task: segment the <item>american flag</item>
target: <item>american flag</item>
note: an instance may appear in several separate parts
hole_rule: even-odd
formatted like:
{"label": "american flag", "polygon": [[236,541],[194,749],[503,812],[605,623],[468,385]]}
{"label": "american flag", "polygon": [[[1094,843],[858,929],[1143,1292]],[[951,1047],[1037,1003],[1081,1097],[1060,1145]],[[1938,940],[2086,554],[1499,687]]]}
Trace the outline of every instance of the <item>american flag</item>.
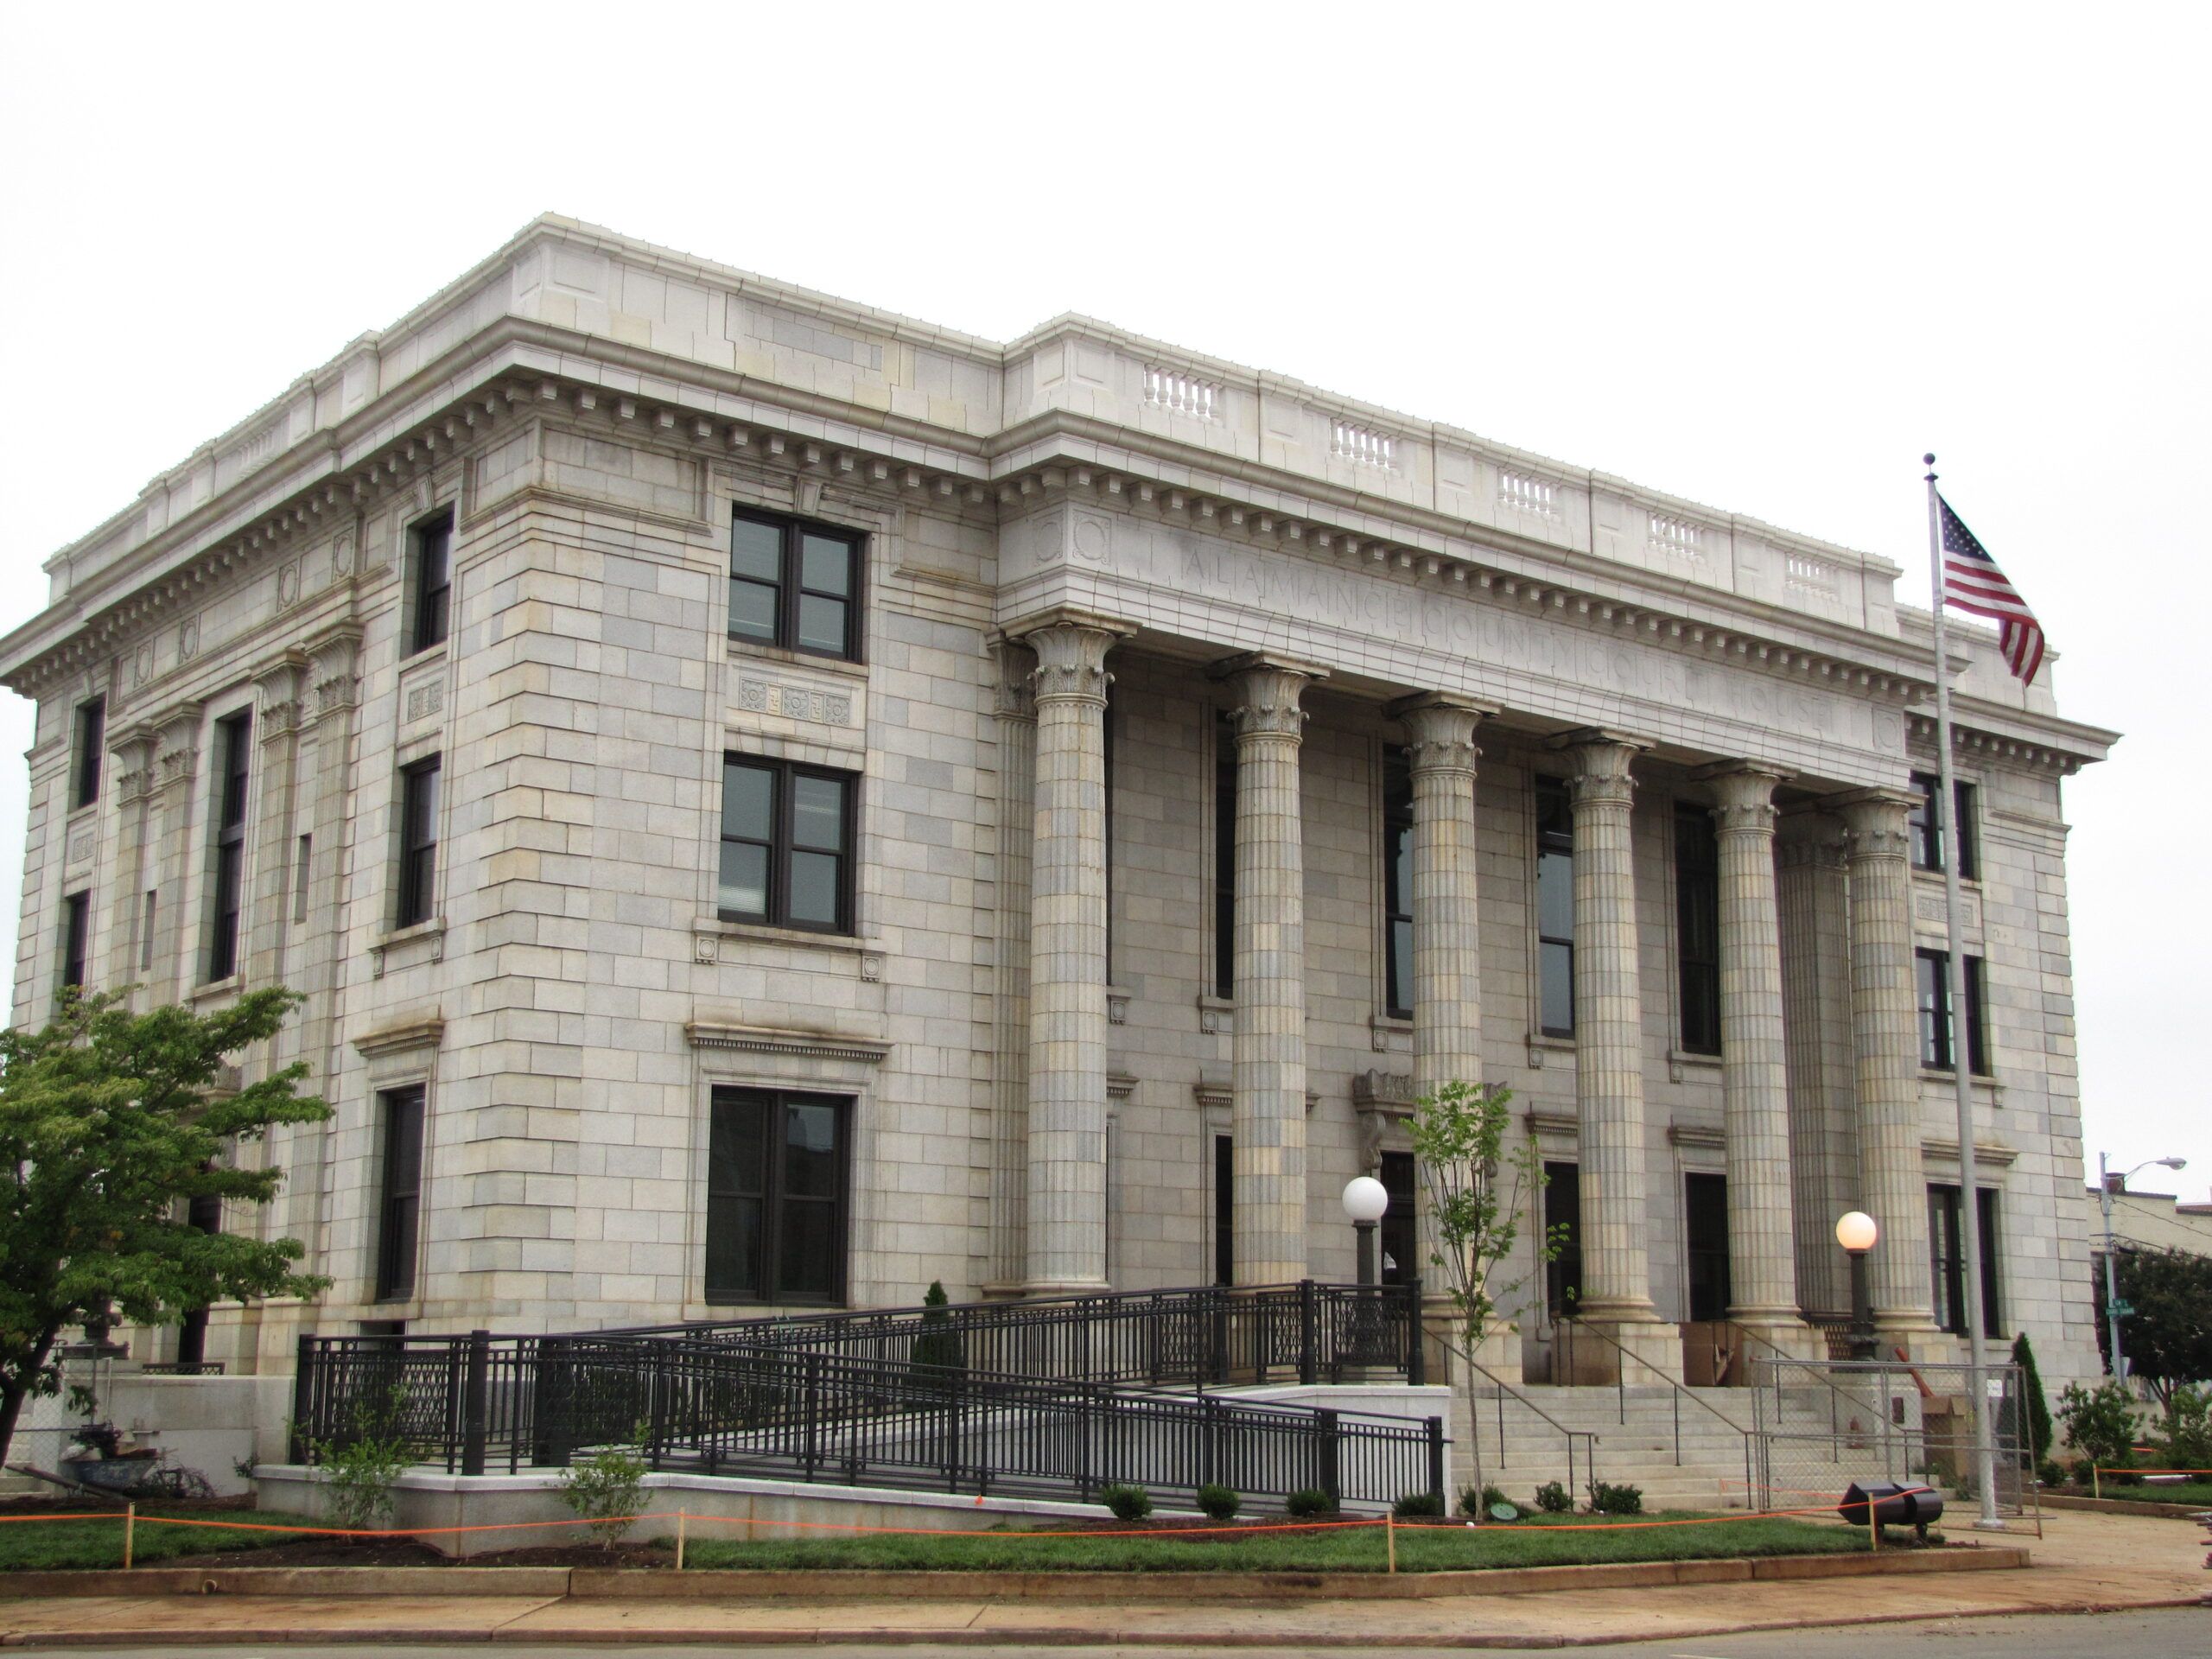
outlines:
{"label": "american flag", "polygon": [[1954,607],[1999,622],[2000,648],[2012,673],[2025,685],[2033,683],[2044,656],[2045,636],[2035,616],[1999,567],[1948,505],[1938,495],[1943,563],[1943,599]]}

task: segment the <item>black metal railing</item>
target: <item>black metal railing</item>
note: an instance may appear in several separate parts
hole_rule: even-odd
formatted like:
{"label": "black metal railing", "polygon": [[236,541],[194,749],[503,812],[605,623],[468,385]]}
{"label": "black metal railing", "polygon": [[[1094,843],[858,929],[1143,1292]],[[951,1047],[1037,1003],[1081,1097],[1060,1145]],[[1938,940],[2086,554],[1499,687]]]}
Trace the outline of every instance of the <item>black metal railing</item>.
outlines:
{"label": "black metal railing", "polygon": [[1313,1281],[1255,1287],[1205,1287],[1015,1301],[834,1313],[811,1317],[774,1316],[724,1322],[628,1328],[601,1334],[768,1344],[786,1350],[901,1363],[931,1349],[953,1355],[967,1369],[1004,1376],[1146,1386],[1340,1382],[1351,1376],[1394,1375],[1416,1385],[1425,1381],[1420,1330],[1421,1287],[1418,1280],[1393,1287],[1333,1285]]}
{"label": "black metal railing", "polygon": [[[623,1442],[643,1444],[653,1466],[1066,1496],[1125,1479],[1173,1493],[1218,1478],[1260,1498],[1315,1486],[1355,1503],[1442,1489],[1442,1424],[1206,1397],[1208,1383],[1318,1382],[1394,1375],[1422,1381],[1419,1287],[1347,1287],[1305,1282],[1294,1286],[1168,1291],[542,1336],[302,1338],[295,1388],[293,1457],[312,1462],[329,1447],[369,1433],[400,1441],[416,1456],[464,1474],[565,1464],[581,1449]],[[1157,1392],[1181,1383],[1196,1396]]]}

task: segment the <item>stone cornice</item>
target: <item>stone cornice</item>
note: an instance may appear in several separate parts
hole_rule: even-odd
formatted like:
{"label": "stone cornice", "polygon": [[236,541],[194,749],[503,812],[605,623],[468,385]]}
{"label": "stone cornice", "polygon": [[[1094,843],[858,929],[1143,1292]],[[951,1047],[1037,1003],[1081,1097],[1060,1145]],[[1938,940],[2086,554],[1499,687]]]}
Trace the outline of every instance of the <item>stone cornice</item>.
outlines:
{"label": "stone cornice", "polygon": [[433,1016],[402,1021],[373,1030],[355,1039],[353,1046],[364,1058],[372,1058],[400,1052],[416,1049],[435,1050],[441,1045],[445,1024],[441,1017]]}
{"label": "stone cornice", "polygon": [[692,1047],[743,1051],[758,1053],[877,1064],[887,1058],[892,1046],[887,1041],[831,1033],[754,1027],[705,1020],[686,1021],[684,1031]]}

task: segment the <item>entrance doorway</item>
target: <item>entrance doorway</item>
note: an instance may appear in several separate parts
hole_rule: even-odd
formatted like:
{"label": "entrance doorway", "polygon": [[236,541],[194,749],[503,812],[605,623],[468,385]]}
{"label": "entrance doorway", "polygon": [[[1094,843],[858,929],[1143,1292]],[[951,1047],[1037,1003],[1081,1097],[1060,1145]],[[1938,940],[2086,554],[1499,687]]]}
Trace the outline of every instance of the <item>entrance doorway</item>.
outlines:
{"label": "entrance doorway", "polygon": [[1731,1298],[1726,1189],[1724,1175],[1688,1173],[1683,1179],[1688,1275],[1688,1318],[1694,1323],[1725,1319]]}

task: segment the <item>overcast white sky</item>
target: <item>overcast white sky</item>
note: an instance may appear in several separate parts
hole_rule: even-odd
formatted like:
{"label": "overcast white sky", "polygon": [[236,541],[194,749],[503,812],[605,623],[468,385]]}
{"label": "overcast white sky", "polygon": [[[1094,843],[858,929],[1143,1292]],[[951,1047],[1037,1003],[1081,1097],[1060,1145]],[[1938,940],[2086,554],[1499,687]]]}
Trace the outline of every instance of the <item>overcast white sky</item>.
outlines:
{"label": "overcast white sky", "polygon": [[[129,503],[143,484],[367,329],[386,324],[546,210],[999,340],[1069,308],[1897,559],[1910,570],[1900,593],[1927,602],[1922,450],[1937,450],[1948,496],[2044,618],[2065,711],[2127,735],[2066,792],[2087,1144],[2126,1163],[2180,1152],[2196,1198],[2212,1179],[2202,1040],[2212,882],[2206,875],[2207,443],[2212,344],[2206,9],[2129,5],[1573,6],[573,6],[29,8],[0,12],[0,628],[41,608],[44,557]],[[20,869],[24,780],[0,766],[0,869]],[[0,751],[29,746],[29,705],[0,692]],[[14,959],[11,905],[0,906],[0,961]]]}

